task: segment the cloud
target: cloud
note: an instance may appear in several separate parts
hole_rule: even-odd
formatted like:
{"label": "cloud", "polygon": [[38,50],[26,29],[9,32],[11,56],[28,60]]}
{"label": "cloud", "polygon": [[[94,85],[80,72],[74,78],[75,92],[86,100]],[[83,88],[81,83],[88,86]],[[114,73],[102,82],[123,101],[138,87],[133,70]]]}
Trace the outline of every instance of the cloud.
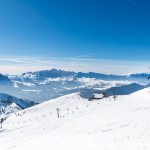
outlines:
{"label": "cloud", "polygon": [[148,72],[149,70],[149,66],[150,62],[146,61],[136,61],[110,60],[93,58],[88,56],[89,57],[80,57],[82,56],[66,58],[56,57],[23,57],[15,56],[17,57],[7,56],[0,58],[0,72],[4,74],[20,74],[24,72],[42,70],[55,68],[60,69],[75,71],[90,72],[95,72],[111,74],[126,74],[138,72]]}

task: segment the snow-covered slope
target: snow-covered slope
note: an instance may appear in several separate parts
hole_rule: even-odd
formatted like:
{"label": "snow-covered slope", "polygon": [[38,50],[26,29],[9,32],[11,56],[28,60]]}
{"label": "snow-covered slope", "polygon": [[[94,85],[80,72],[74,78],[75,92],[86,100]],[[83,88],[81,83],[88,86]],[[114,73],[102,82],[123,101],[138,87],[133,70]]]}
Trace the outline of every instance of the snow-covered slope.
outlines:
{"label": "snow-covered slope", "polygon": [[7,115],[11,113],[17,112],[23,109],[20,107],[15,103],[9,103],[9,104],[4,102],[0,102],[0,117]]}
{"label": "snow-covered slope", "polygon": [[[19,112],[19,113],[10,115],[3,124],[3,128],[0,132],[0,150],[30,150],[28,149],[37,150],[49,150],[47,149],[56,150],[141,150],[150,149],[149,138],[150,140],[150,116],[149,118],[150,110],[150,87],[126,96],[120,96],[114,101],[112,97],[107,98],[100,101],[94,101],[90,102],[85,99],[81,98],[78,93],[71,94],[58,98]],[[59,108],[61,117],[57,118],[56,108]]]}
{"label": "snow-covered slope", "polygon": [[23,109],[33,106],[36,104],[35,102],[31,101],[18,98],[15,97],[4,93],[0,93],[0,116],[5,114],[6,115],[10,114],[11,113],[16,112]]}

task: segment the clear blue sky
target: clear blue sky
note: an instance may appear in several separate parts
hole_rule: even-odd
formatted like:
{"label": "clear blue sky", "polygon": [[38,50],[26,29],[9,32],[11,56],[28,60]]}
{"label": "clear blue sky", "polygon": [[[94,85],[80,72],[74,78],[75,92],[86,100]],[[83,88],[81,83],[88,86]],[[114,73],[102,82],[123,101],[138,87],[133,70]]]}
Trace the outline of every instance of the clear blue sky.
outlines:
{"label": "clear blue sky", "polygon": [[55,61],[59,58],[73,58],[109,60],[134,61],[149,61],[150,57],[150,0],[0,0],[0,52],[2,56],[38,57],[58,58]]}

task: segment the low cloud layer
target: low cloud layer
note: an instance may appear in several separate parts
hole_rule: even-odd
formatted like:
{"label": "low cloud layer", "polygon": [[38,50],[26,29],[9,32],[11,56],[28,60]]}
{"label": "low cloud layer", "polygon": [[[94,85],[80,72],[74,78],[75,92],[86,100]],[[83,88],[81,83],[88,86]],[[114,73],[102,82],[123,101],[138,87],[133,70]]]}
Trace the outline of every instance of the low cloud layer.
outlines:
{"label": "low cloud layer", "polygon": [[74,71],[91,72],[89,71],[95,72],[111,74],[125,74],[143,72],[148,72],[149,70],[149,66],[150,62],[146,61],[130,61],[114,60],[110,60],[96,59],[84,57],[64,58],[57,58],[51,57],[53,58],[43,57],[10,57],[6,56],[0,58],[0,72],[4,74],[11,74],[15,75],[16,74],[20,74],[24,72],[33,71],[43,70],[48,69],[52,69],[52,68],[68,70]]}

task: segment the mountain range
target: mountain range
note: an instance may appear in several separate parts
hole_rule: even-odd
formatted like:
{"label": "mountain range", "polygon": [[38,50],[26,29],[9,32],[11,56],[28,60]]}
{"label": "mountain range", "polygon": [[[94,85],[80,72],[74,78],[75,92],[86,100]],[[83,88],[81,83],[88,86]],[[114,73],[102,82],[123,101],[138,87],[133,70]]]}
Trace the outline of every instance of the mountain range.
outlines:
{"label": "mountain range", "polygon": [[[126,94],[131,92],[132,91],[137,91],[134,89],[138,89],[137,86],[142,87],[143,85],[143,87],[149,83],[148,78],[150,75],[149,73],[132,74],[128,75],[113,75],[90,72],[88,73],[78,72],[68,71],[53,69],[50,70],[46,70],[33,72],[22,73],[24,74],[16,76],[15,75],[11,76],[12,75],[4,75],[0,74],[0,91],[23,99],[27,99],[38,102],[42,102],[51,99],[68,94],[76,92],[85,91],[87,92],[84,93],[89,93],[86,91],[95,91],[95,90],[104,91],[107,89],[107,92],[112,93],[112,87],[117,87],[124,86],[135,83],[133,87],[133,84],[128,90],[128,92],[120,92],[120,87],[119,89],[115,88],[116,94]],[[132,90],[130,89],[133,88]]]}
{"label": "mountain range", "polygon": [[24,73],[20,76],[18,76],[15,78],[19,80],[21,79],[25,81],[26,80],[32,80],[39,81],[44,80],[48,78],[71,78],[75,80],[79,78],[92,78],[104,80],[135,80],[142,79],[146,81],[150,75],[149,73],[141,73],[126,75],[116,75],[106,74],[91,72],[86,73],[80,72],[67,71],[54,69],[50,69],[52,70],[46,70],[34,72],[30,72]]}

